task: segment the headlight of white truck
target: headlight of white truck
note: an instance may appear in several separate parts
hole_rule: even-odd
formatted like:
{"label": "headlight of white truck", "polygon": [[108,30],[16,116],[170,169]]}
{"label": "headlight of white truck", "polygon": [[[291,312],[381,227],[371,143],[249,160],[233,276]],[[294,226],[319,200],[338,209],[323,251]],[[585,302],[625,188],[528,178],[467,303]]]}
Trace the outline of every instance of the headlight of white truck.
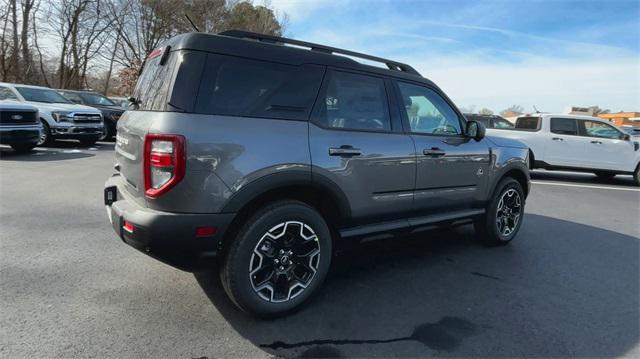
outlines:
{"label": "headlight of white truck", "polygon": [[52,111],[52,116],[56,122],[72,122],[73,117],[71,112],[55,111],[53,113]]}

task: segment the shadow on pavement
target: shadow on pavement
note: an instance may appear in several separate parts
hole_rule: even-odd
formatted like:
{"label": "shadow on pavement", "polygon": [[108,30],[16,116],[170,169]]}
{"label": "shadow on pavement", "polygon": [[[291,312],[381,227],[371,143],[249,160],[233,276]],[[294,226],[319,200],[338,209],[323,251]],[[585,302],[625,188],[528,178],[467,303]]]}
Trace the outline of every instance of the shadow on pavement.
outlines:
{"label": "shadow on pavement", "polygon": [[602,178],[590,173],[566,172],[542,171],[537,170],[530,173],[532,180],[537,180],[560,181],[581,184],[613,185],[636,187],[633,181],[633,177],[630,175],[617,175],[612,178]]}
{"label": "shadow on pavement", "polygon": [[538,215],[527,214],[526,221],[516,241],[507,247],[487,248],[475,243],[470,226],[447,230],[433,231],[398,239],[364,244],[333,260],[331,272],[318,294],[299,311],[286,317],[268,321],[253,318],[236,309],[223,292],[216,273],[197,273],[196,278],[211,301],[239,334],[270,354],[285,357],[460,356],[556,357],[560,356],[595,357],[621,356],[638,344],[639,336],[639,259],[640,242],[637,238],[598,228]]}
{"label": "shadow on pavement", "polygon": [[77,142],[73,141],[56,141],[52,144],[47,146],[42,146],[36,147],[33,151],[26,153],[17,153],[7,146],[0,147],[0,159],[7,161],[30,161],[35,162],[58,161],[83,158],[95,156],[95,152],[110,151],[114,151],[114,144],[107,142],[99,142],[92,146],[83,146]]}

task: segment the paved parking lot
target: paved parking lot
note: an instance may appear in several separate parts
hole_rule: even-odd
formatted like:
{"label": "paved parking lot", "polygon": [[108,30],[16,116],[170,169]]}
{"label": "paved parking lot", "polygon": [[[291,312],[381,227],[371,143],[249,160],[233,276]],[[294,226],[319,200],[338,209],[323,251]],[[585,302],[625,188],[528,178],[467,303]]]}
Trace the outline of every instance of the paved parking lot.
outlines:
{"label": "paved parking lot", "polygon": [[0,357],[268,357],[424,356],[579,357],[639,356],[640,191],[624,176],[604,183],[590,175],[536,172],[523,228],[512,245],[502,248],[486,248],[474,243],[469,227],[428,232],[402,239],[364,244],[335,258],[329,278],[315,299],[296,314],[270,322],[254,319],[236,310],[225,297],[215,275],[202,273],[195,276],[169,267],[139,253],[117,240],[110,228],[102,202],[103,181],[112,173],[113,143],[100,143],[92,148],[77,147],[73,142],[63,142],[28,155],[17,155],[2,147],[0,166]]}

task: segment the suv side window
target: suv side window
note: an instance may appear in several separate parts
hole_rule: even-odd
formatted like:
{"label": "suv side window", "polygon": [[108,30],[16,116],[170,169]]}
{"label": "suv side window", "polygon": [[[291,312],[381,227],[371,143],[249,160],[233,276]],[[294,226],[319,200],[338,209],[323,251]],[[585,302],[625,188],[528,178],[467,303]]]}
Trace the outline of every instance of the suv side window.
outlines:
{"label": "suv side window", "polygon": [[448,103],[438,94],[430,88],[400,82],[398,84],[403,102],[412,132],[417,133],[448,135],[458,135],[462,134],[461,125],[458,115]]}
{"label": "suv side window", "polygon": [[82,100],[80,96],[76,93],[60,91],[61,94],[66,98],[76,104],[82,104]]}
{"label": "suv side window", "polygon": [[612,126],[601,122],[595,121],[585,120],[581,121],[583,126],[583,136],[615,139],[619,139],[622,138],[623,134]]}
{"label": "suv side window", "polygon": [[504,119],[500,118],[494,118],[493,120],[494,124],[494,128],[503,129],[507,128],[508,129],[514,128],[514,125],[510,122]]}
{"label": "suv side window", "polygon": [[377,78],[363,75],[334,71],[329,71],[327,75],[324,93],[320,98],[320,110],[317,117],[318,124],[324,127],[346,129],[382,131],[391,131],[391,126],[384,80]]}
{"label": "suv side window", "polygon": [[578,135],[577,124],[577,119],[561,118],[551,118],[550,123],[550,129],[552,133],[567,135]]}
{"label": "suv side window", "polygon": [[0,87],[0,100],[14,100],[18,101],[19,100],[18,98],[9,88],[5,87]]}
{"label": "suv side window", "polygon": [[321,67],[311,66],[295,66],[256,60],[245,59],[229,56],[209,54],[207,60],[196,104],[196,112],[200,113],[235,116],[258,117],[298,120],[307,120],[320,85],[323,71]]}

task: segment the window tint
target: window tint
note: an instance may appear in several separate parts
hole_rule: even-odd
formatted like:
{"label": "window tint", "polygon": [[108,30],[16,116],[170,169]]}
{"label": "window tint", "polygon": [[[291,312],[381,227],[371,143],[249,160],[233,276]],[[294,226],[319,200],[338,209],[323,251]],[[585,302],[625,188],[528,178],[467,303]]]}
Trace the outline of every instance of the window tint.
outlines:
{"label": "window tint", "polygon": [[182,55],[179,50],[170,53],[164,65],[160,65],[160,61],[163,56],[161,55],[145,60],[142,72],[137,82],[133,95],[138,102],[136,109],[144,110],[161,111],[165,110],[172,84],[173,72],[175,66],[178,58]]}
{"label": "window tint", "polygon": [[18,100],[18,97],[8,88],[4,87],[0,87],[0,100]]}
{"label": "window tint", "polygon": [[482,123],[485,127],[486,128],[491,128],[491,122],[489,118],[484,116],[481,116],[473,114],[464,114],[465,118],[469,121],[476,121]]}
{"label": "window tint", "polygon": [[25,87],[19,86],[21,87],[16,87],[17,91],[24,97],[26,101],[40,102],[47,103],[65,103],[67,104],[72,103],[59,93],[54,90],[45,88],[41,88]]}
{"label": "window tint", "polygon": [[284,119],[307,120],[320,85],[323,71],[320,67],[312,66],[294,66],[254,60],[242,59],[235,57],[209,54],[206,65],[196,105],[196,112],[203,113],[236,116],[261,117]]}
{"label": "window tint", "polygon": [[528,130],[538,130],[539,128],[540,118],[538,117],[519,117],[516,121],[515,128],[519,129]]}
{"label": "window tint", "polygon": [[59,92],[66,98],[75,103],[80,104],[82,103],[82,100],[78,94],[76,93],[61,91]]}
{"label": "window tint", "polygon": [[623,134],[612,126],[601,122],[585,120],[586,121],[582,121],[584,128],[584,136],[616,139],[620,139]]}
{"label": "window tint", "polygon": [[110,106],[115,106],[115,103],[106,97],[98,94],[90,93],[81,93],[80,96],[84,101],[86,103],[89,105]]}
{"label": "window tint", "polygon": [[320,110],[318,120],[322,126],[337,128],[387,131],[391,130],[387,99],[384,82],[382,79],[361,75],[339,72],[329,72],[327,76],[325,93],[321,98]]}
{"label": "window tint", "polygon": [[457,114],[445,100],[434,91],[428,88],[404,83],[399,83],[400,92],[407,114],[412,132],[434,134],[444,134],[453,135],[462,134],[461,125]]}
{"label": "window tint", "polygon": [[550,123],[551,127],[551,131],[552,133],[568,135],[577,135],[577,122],[575,119],[557,118],[552,118]]}
{"label": "window tint", "polygon": [[495,118],[493,119],[494,125],[494,127],[500,129],[507,129],[514,128],[514,126],[512,123],[505,119],[499,118]]}

